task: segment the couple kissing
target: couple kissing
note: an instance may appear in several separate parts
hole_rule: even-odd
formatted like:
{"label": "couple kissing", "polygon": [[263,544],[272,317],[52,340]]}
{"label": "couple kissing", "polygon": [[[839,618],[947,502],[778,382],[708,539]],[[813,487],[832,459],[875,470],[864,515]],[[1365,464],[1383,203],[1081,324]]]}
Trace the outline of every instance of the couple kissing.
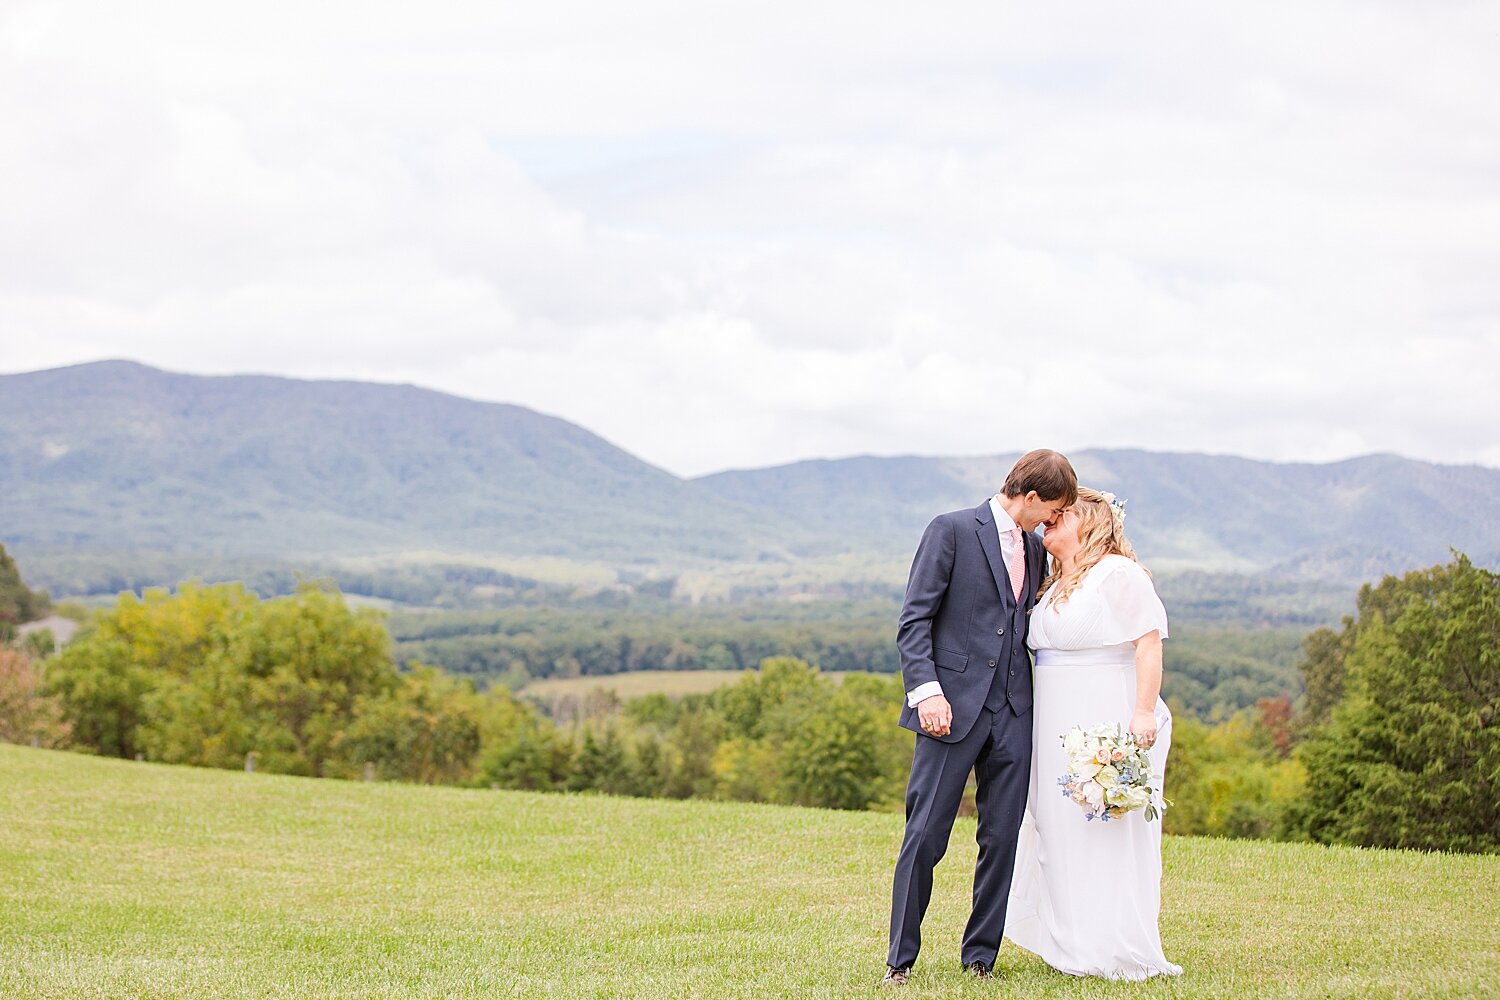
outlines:
{"label": "couple kissing", "polygon": [[913,560],[897,635],[906,699],[899,724],[917,734],[905,803],[906,825],[894,872],[886,985],[904,985],[921,950],[921,925],[932,894],[934,866],[943,858],[971,770],[976,777],[977,847],[972,909],[961,941],[960,960],[966,973],[989,979],[1004,936],[1066,974],[1130,980],[1182,972],[1164,956],[1158,928],[1160,903],[1161,783],[1170,746],[1171,716],[1159,695],[1167,619],[1152,582],[1125,537],[1123,504],[1107,493],[1080,487],[1066,457],[1046,449],[1029,452],[1014,464],[1000,493],[973,508],[941,514],[926,527]]}

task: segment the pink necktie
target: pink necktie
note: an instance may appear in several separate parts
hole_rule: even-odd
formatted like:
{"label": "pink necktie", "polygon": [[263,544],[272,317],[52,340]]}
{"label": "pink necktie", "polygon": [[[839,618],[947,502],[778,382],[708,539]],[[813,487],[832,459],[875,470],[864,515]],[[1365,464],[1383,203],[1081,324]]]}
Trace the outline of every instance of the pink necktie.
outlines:
{"label": "pink necktie", "polygon": [[1009,532],[1012,543],[1008,564],[1008,573],[1018,604],[1022,593],[1024,577],[1024,556],[1025,552],[1021,529],[1017,526],[1012,528]]}

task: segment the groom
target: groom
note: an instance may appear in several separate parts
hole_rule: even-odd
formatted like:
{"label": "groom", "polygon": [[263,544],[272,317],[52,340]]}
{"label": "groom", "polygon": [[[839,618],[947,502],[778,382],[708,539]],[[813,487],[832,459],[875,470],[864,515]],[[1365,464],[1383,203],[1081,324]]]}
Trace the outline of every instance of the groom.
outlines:
{"label": "groom", "polygon": [[921,946],[920,926],[931,896],[934,867],[943,856],[971,768],[977,776],[978,850],[971,912],[960,950],[965,970],[988,979],[1001,942],[1019,828],[1027,796],[1032,748],[1032,666],[1026,643],[1027,617],[1044,574],[1045,552],[1033,529],[1053,522],[1077,497],[1077,476],[1065,456],[1046,449],[1026,453],[1011,469],[1001,493],[975,508],[939,515],[925,530],[912,564],[897,636],[907,697],[899,724],[918,733],[906,797],[906,828],[895,871],[886,984],[904,985]]}

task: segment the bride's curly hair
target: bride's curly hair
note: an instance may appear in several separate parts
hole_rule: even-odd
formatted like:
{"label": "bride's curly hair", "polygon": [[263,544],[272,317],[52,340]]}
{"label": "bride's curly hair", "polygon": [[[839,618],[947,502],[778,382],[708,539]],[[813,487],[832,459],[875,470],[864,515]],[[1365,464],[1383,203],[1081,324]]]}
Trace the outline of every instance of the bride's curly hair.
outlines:
{"label": "bride's curly hair", "polygon": [[1080,544],[1073,571],[1064,577],[1059,559],[1054,557],[1051,562],[1051,572],[1042,585],[1043,592],[1054,583],[1059,583],[1059,589],[1052,601],[1052,608],[1059,609],[1077,588],[1088,571],[1107,555],[1121,555],[1138,562],[1135,552],[1124,534],[1123,513],[1117,513],[1112,497],[1087,487],[1079,487],[1077,499],[1071,508],[1079,517],[1078,531]]}

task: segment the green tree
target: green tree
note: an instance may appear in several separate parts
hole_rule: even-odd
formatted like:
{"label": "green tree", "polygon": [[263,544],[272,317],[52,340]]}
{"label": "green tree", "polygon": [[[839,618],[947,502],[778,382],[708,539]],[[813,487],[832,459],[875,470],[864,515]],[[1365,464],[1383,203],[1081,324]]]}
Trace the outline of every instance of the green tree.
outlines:
{"label": "green tree", "polygon": [[675,722],[679,714],[679,704],[663,693],[657,692],[634,698],[624,706],[624,712],[627,718],[638,725],[660,733],[667,731]]}
{"label": "green tree", "polygon": [[574,791],[594,790],[611,794],[627,794],[633,785],[633,776],[623,743],[613,725],[605,725],[601,734],[597,734],[592,726],[585,728],[583,739],[577,754],[574,770],[567,786]]}
{"label": "green tree", "polygon": [[448,678],[435,668],[418,665],[402,676],[396,688],[373,695],[363,695],[357,700],[350,725],[340,745],[341,776],[352,777],[364,774],[367,765],[378,779],[429,783],[465,784],[473,779],[481,741],[482,700],[469,681]]}
{"label": "green tree", "polygon": [[717,782],[714,770],[714,760],[717,747],[725,737],[726,727],[723,716],[716,708],[711,697],[684,697],[675,722],[665,741],[664,752],[670,762],[667,796],[675,798],[714,797]]}
{"label": "green tree", "polygon": [[789,657],[775,657],[764,660],[758,670],[716,693],[716,703],[723,720],[725,735],[712,750],[711,763],[717,797],[753,801],[790,801],[795,786],[783,781],[788,740],[798,735],[820,701],[829,694],[829,682],[805,661]]}
{"label": "green tree", "polygon": [[840,683],[801,660],[779,656],[763,662],[759,671],[720,691],[718,700],[728,736],[717,745],[713,760],[717,794],[722,797],[858,810],[899,803],[913,738],[894,724],[902,695],[899,678],[850,675]]}
{"label": "green tree", "polygon": [[25,586],[15,562],[1,543],[0,546],[0,643],[12,641],[16,634],[16,626],[43,617],[49,609],[50,601],[46,592],[32,591]]}
{"label": "green tree", "polygon": [[893,808],[901,803],[912,751],[913,735],[895,724],[904,692],[899,678],[851,675],[837,681],[824,675],[828,688],[809,712],[796,719],[795,727],[773,736],[781,745],[781,802],[839,809]]}
{"label": "green tree", "polygon": [[792,804],[841,809],[865,809],[878,800],[883,792],[879,759],[872,751],[881,736],[882,722],[866,701],[843,691],[841,684],[811,712],[801,715],[796,726],[784,736],[780,779],[784,799]]}
{"label": "green tree", "polygon": [[636,786],[632,793],[646,797],[663,797],[670,784],[672,762],[659,736],[649,733],[639,736],[634,746]]}
{"label": "green tree", "polygon": [[841,692],[864,703],[874,725],[874,737],[865,750],[872,758],[876,766],[873,793],[869,802],[869,807],[899,811],[904,807],[905,792],[913,754],[915,735],[896,724],[906,695],[901,675],[848,674],[841,680]]}
{"label": "green tree", "polygon": [[[1344,696],[1345,664],[1349,643],[1357,632],[1353,627],[1355,619],[1345,616],[1341,630],[1322,628],[1310,633],[1304,641],[1304,653],[1299,665],[1305,688],[1296,722],[1296,727],[1303,736],[1313,728],[1327,723],[1334,708]],[[1368,591],[1367,587],[1361,594],[1362,598]]]}
{"label": "green tree", "polygon": [[394,691],[400,681],[390,654],[390,639],[379,613],[369,609],[352,610],[337,591],[306,584],[293,596],[265,602],[235,635],[231,653],[236,673],[249,679],[245,715],[252,720],[254,745],[267,769],[278,772],[324,776],[326,767],[342,756],[340,745],[362,698],[376,698]]}
{"label": "green tree", "polygon": [[1466,556],[1456,554],[1453,562],[1362,588],[1357,619],[1347,622],[1338,645],[1342,651],[1343,692],[1324,725],[1315,728],[1299,749],[1310,782],[1299,821],[1313,840],[1374,846],[1479,852],[1500,852],[1500,631],[1500,576],[1473,565]]}
{"label": "green tree", "polygon": [[777,716],[775,725],[784,731],[789,721],[788,712],[796,714],[826,694],[827,682],[814,667],[801,660],[790,657],[772,657],[761,662],[759,670],[718,692],[718,705],[729,728],[735,735],[751,739],[760,739],[766,736],[773,716]]}
{"label": "green tree", "polygon": [[486,694],[481,715],[481,757],[479,765],[479,781],[499,787],[526,790],[557,790],[565,787],[573,769],[573,749],[553,725],[538,717],[534,710],[517,699],[506,689],[496,687]]}
{"label": "green tree", "polygon": [[721,741],[714,750],[712,768],[715,780],[715,792],[718,797],[742,801],[778,801],[782,765],[781,748],[769,741],[741,736],[730,736]]}

